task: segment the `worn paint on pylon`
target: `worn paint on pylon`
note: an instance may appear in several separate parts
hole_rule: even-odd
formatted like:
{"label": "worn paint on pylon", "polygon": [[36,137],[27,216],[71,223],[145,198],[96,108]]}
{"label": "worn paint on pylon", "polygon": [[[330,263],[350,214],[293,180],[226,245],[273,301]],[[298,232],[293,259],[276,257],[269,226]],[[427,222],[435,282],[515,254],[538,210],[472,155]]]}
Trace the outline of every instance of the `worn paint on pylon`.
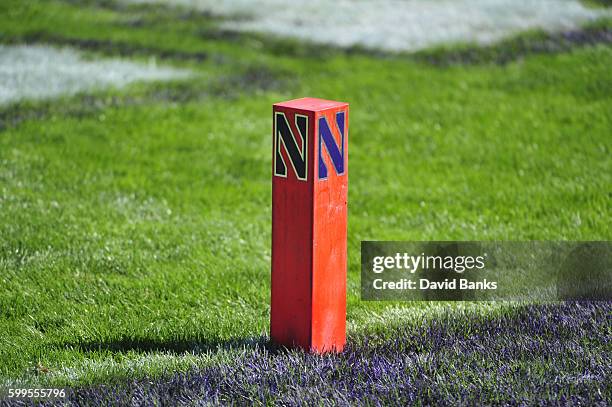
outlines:
{"label": "worn paint on pylon", "polygon": [[347,212],[348,184],[348,104],[312,98],[303,98],[273,105],[272,214],[272,284],[271,307],[271,338],[275,343],[291,347],[296,346],[316,352],[342,351],[346,339]]}

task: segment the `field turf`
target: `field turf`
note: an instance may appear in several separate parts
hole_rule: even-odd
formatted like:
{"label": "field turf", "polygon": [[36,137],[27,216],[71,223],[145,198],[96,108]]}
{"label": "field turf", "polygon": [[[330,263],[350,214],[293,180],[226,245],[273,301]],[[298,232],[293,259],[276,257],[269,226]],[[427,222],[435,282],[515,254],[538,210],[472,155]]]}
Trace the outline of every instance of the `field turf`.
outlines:
{"label": "field turf", "polygon": [[[528,306],[510,303],[366,303],[359,300],[360,240],[610,240],[611,234],[612,138],[611,21],[601,21],[582,30],[583,37],[531,33],[482,49],[465,45],[410,54],[389,54],[356,48],[345,50],[259,35],[237,34],[220,30],[211,15],[157,6],[127,6],[110,1],[0,1],[0,6],[0,42],[7,44],[39,43],[80,47],[93,58],[110,55],[193,70],[188,80],[133,85],[123,90],[106,90],[48,101],[26,101],[0,107],[0,386],[75,386],[83,389],[73,400],[84,403],[112,396],[124,401],[135,394],[161,401],[176,393],[174,400],[317,402],[324,394],[343,404],[362,399],[443,402],[530,402],[538,395],[553,403],[607,403],[611,402],[610,303]],[[349,214],[349,346],[344,355],[319,357],[273,349],[267,342],[269,310],[271,167],[271,103],[308,95],[351,103]]]}

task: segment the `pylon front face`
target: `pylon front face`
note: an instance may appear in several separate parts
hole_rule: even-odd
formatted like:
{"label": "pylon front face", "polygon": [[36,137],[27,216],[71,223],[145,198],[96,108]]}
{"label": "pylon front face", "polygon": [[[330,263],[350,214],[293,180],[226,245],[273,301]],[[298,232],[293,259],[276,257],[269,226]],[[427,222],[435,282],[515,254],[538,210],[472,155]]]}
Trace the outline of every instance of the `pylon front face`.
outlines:
{"label": "pylon front face", "polygon": [[346,278],[348,170],[348,104],[311,98],[305,98],[277,104],[273,107],[272,256],[271,336],[273,342],[290,347],[297,346],[317,352],[341,351],[346,341]]}

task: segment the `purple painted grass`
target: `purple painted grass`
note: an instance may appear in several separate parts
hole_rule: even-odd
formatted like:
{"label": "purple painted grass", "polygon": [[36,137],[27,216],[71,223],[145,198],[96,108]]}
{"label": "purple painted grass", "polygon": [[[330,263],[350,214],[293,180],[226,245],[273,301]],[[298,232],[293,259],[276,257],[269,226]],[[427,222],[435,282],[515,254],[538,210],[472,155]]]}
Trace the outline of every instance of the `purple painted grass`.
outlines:
{"label": "purple painted grass", "polygon": [[296,351],[276,351],[260,346],[240,357],[232,364],[179,373],[165,380],[133,380],[120,387],[103,385],[78,389],[67,400],[74,405],[145,405],[276,404],[281,405],[360,404],[381,405],[434,404],[446,405],[503,404],[612,405],[611,370],[612,302],[555,305],[525,306],[490,317],[467,313],[448,313],[441,317],[420,320],[405,326],[397,326],[378,332],[357,335],[351,338],[346,350],[340,354],[319,356]]}

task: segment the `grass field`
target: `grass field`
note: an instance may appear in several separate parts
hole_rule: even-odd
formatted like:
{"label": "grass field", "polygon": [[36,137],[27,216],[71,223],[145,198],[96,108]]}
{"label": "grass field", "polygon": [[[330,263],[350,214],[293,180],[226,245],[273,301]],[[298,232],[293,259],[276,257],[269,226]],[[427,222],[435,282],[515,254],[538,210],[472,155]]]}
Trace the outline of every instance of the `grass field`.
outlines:
{"label": "grass field", "polygon": [[[507,303],[366,303],[359,300],[360,240],[607,240],[611,238],[612,137],[612,23],[605,19],[569,36],[529,33],[482,49],[466,45],[411,54],[390,54],[356,48],[346,50],[266,36],[226,32],[210,15],[159,6],[129,6],[109,1],[0,1],[0,6],[0,42],[7,44],[39,43],[82,48],[92,57],[111,56],[193,70],[192,78],[162,83],[142,83],[51,100],[23,101],[0,107],[0,385],[65,385],[85,388],[75,399],[85,403],[116,391],[98,385],[128,382],[119,397],[180,397],[218,401],[273,400],[274,389],[281,389],[277,401],[316,400],[326,393],[340,404],[361,399],[347,392],[366,382],[362,399],[412,402],[414,394],[432,402],[532,402],[536,394],[558,403],[607,403],[611,402],[610,303],[532,307]],[[295,352],[276,351],[268,346],[271,192],[271,103],[306,95],[346,101],[351,104],[349,219],[349,350],[343,355],[319,358]],[[151,389],[151,381],[169,386]]]}

